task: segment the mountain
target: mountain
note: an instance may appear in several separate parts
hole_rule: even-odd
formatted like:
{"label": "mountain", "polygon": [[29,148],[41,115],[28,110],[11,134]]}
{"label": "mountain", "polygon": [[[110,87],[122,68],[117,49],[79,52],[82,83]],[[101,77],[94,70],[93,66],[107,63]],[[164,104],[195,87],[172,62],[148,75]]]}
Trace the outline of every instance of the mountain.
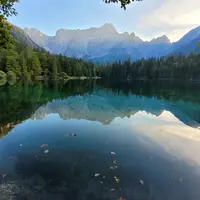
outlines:
{"label": "mountain", "polygon": [[188,44],[194,40],[195,39],[199,37],[200,37],[200,26],[198,27],[194,29],[193,29],[190,31],[185,35],[177,42],[174,44],[176,47],[177,48],[181,48],[179,47],[184,46]]}
{"label": "mountain", "polygon": [[[148,97],[143,97],[142,101],[138,100],[138,96],[133,94],[128,96],[122,95],[117,98],[110,93],[102,90],[96,90],[92,92],[92,96],[87,94],[70,96],[69,98],[59,99],[54,99],[53,101],[43,105],[39,107],[31,117],[37,119],[42,119],[51,114],[59,114],[60,117],[65,120],[70,119],[83,119],[87,120],[98,121],[104,124],[108,124],[119,117],[124,118],[129,118],[139,112],[144,110],[148,113],[151,113],[156,116],[160,116],[165,109],[169,111],[175,115],[179,120],[186,124],[191,125],[191,121],[195,122],[192,124],[194,127],[198,115],[194,105],[187,106],[185,102],[181,104],[174,109],[173,102],[167,101],[163,105],[163,100],[155,98],[149,101]],[[189,113],[194,113],[190,115],[189,119],[187,118],[185,113]]]}
{"label": "mountain", "polygon": [[61,29],[57,30],[56,35],[54,36],[47,36],[39,31],[40,30],[26,28],[24,29],[27,34],[38,44],[43,47],[49,50],[53,53],[60,54],[60,53],[71,57],[81,57],[87,53],[87,48],[89,43],[92,41],[104,39],[104,40],[119,41],[129,37],[129,35],[120,34],[116,31],[115,27],[111,24],[105,24],[99,28],[91,28],[83,30],[77,30]]}
{"label": "mountain", "polygon": [[96,29],[95,27],[83,30],[77,30],[61,29],[57,30],[55,36],[48,36],[40,32],[39,30],[31,28],[25,28],[24,31],[31,37],[34,42],[48,50],[53,53],[58,54],[62,54],[71,57],[92,58],[99,58],[104,55],[112,53],[112,54],[116,54],[116,46],[120,45],[125,42],[127,43],[131,43],[134,47],[145,42],[133,33],[130,34],[126,32],[124,33],[118,33],[115,27],[111,24],[108,23]]}
{"label": "mountain", "polygon": [[188,55],[190,53],[200,53],[200,49],[198,45],[198,44],[200,41],[200,34],[198,37],[192,40],[188,43],[175,49],[172,53],[173,54],[177,54],[182,53],[180,54]]}
{"label": "mountain", "polygon": [[39,45],[32,40],[24,30],[14,25],[12,25],[11,34],[15,40],[16,40],[22,44],[29,46],[33,48],[42,49]]}
{"label": "mountain", "polygon": [[105,54],[105,55],[97,57],[93,57],[85,60],[89,60],[95,63],[105,64],[107,63],[111,63],[115,61],[124,61],[129,59],[130,57],[131,59],[131,54],[124,48],[120,46],[116,46],[112,48],[111,48],[108,53]]}
{"label": "mountain", "polygon": [[40,46],[43,47],[44,47],[44,41],[49,37],[47,36],[38,30],[33,28],[24,28],[24,32],[36,43]]}
{"label": "mountain", "polygon": [[152,44],[162,44],[160,43],[165,44],[170,44],[170,42],[169,38],[165,35],[162,36],[157,38],[152,39],[150,42]]}
{"label": "mountain", "polygon": [[113,61],[124,61],[129,59],[134,60],[140,57],[140,53],[136,47],[134,45],[132,41],[128,42],[120,42],[116,44],[112,47],[109,49],[108,49],[107,53],[104,54],[99,56],[91,56],[87,55],[83,57],[83,59],[93,61],[91,62],[103,64],[115,62]]}
{"label": "mountain", "polygon": [[83,59],[92,61],[96,63],[104,63],[122,60],[129,58],[134,61],[135,60],[143,58],[156,57],[166,56],[167,55],[180,53],[187,54],[191,52],[199,52],[199,49],[197,48],[197,44],[200,38],[200,26],[192,30],[184,36],[177,42],[171,43],[167,36],[165,35],[155,38],[148,42],[144,41],[133,33],[123,32],[125,33],[119,33],[113,25],[107,23],[102,26],[98,28],[93,27],[88,29],[82,30],[77,30],[61,29],[57,30],[55,36],[48,36],[36,29],[30,28],[25,28],[24,30],[35,43],[53,53],[58,54],[62,54],[71,57],[83,58]]}
{"label": "mountain", "polygon": [[193,53],[200,53],[200,48],[198,46],[198,42],[200,42],[200,26],[190,31],[185,35],[177,42],[173,44],[173,50],[171,52],[172,54],[176,54],[181,53],[185,55],[186,55],[192,52]]}

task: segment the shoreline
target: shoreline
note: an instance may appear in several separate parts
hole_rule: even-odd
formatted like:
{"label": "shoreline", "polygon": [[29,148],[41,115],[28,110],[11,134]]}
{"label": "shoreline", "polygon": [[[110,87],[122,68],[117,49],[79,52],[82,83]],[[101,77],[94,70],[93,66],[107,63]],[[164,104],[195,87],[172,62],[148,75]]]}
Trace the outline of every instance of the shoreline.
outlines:
{"label": "shoreline", "polygon": [[[43,76],[37,76],[33,78],[35,79],[31,79],[29,80],[36,81],[61,81],[78,80],[98,80],[102,79],[113,82],[115,83],[116,81],[120,83],[120,82],[123,83],[127,82],[128,83],[135,81],[150,81],[148,82],[155,81],[162,81],[183,82],[200,83],[200,80],[194,79],[182,79],[164,78],[151,79],[145,78],[134,79],[116,80],[115,79],[113,80],[108,78],[98,77],[83,77],[85,76],[77,77],[71,77],[69,76],[66,78],[51,79],[51,78]],[[8,80],[1,80],[0,78],[0,87],[5,85],[11,81]],[[12,85],[13,85],[19,80],[26,80],[25,78],[21,78],[17,77],[15,81]]]}

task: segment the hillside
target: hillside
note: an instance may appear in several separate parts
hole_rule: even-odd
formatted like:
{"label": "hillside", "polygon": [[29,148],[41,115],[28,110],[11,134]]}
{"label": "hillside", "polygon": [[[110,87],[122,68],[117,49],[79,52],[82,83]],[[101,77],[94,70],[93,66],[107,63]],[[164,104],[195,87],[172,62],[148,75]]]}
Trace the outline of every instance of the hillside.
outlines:
{"label": "hillside", "polygon": [[187,55],[192,52],[193,53],[200,53],[200,48],[198,47],[198,43],[200,40],[200,27],[196,27],[198,28],[193,29],[184,36],[177,42],[175,43],[173,48],[174,48],[172,52],[171,52],[172,54],[183,53],[185,55]]}
{"label": "hillside", "polygon": [[1,70],[0,80],[11,79],[16,79],[16,77],[22,79],[35,79],[38,77],[42,77],[42,79],[50,78],[54,80],[63,79],[68,79],[72,77],[83,76],[89,77],[96,76],[96,69],[94,65],[90,62],[86,62],[80,59],[73,58],[69,58],[64,56],[52,54],[42,48],[38,45],[21,29],[19,27],[13,26],[11,33],[16,42],[12,44],[9,48],[5,49],[0,49],[0,72]]}
{"label": "hillside", "polygon": [[33,48],[42,49],[41,47],[32,40],[24,30],[14,25],[12,25],[11,34],[15,40],[16,40],[21,43],[21,44],[26,45]]}

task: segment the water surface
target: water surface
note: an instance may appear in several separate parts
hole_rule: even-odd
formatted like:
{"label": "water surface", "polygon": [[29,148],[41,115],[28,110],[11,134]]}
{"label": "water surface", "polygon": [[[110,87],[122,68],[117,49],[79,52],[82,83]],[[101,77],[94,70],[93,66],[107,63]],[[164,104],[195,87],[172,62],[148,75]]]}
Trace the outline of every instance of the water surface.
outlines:
{"label": "water surface", "polygon": [[10,199],[19,200],[23,199],[74,200],[114,200],[119,199],[136,200],[200,200],[200,194],[199,188],[200,182],[200,101],[199,86],[195,84],[184,84],[164,82],[160,83],[138,82],[127,84],[119,84],[88,81],[71,81],[67,83],[43,83],[39,82],[34,84],[20,83],[13,86],[5,86],[0,88],[0,124],[1,128],[0,151],[0,195],[0,199]]}

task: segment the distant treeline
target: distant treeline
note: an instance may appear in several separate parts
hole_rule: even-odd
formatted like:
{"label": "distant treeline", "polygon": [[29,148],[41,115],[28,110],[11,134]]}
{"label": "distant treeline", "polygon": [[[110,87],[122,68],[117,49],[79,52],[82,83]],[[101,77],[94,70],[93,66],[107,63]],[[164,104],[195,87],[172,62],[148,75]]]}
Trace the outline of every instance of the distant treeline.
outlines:
{"label": "distant treeline", "polygon": [[181,55],[174,55],[167,57],[155,58],[143,59],[132,62],[128,60],[124,62],[116,62],[112,64],[107,65],[101,69],[101,76],[107,79],[114,80],[131,80],[154,79],[164,79],[183,80],[187,79],[194,80],[200,80],[200,55],[195,54],[191,54],[187,56]]}
{"label": "distant treeline", "polygon": [[49,77],[55,80],[63,78],[76,77],[83,76],[88,77],[92,77],[96,76],[96,68],[94,64],[90,62],[86,62],[80,59],[73,58],[69,58],[62,55],[54,55],[44,50],[33,49],[29,46],[23,45],[17,42],[12,45],[7,49],[0,49],[0,75],[1,79],[6,78],[7,75],[12,78],[17,77],[28,78],[32,78],[40,76]]}
{"label": "distant treeline", "polygon": [[23,45],[16,41],[16,43],[12,45],[7,49],[0,49],[0,81],[6,79],[25,78],[34,78],[42,76],[42,78],[47,77],[54,80],[63,79],[68,79],[74,77],[94,77],[98,76],[106,79],[119,81],[134,80],[157,79],[190,80],[200,80],[200,55],[195,54],[191,54],[187,56],[181,55],[174,55],[167,57],[143,59],[132,62],[128,60],[124,62],[116,62],[112,64],[107,64],[103,66],[97,66],[91,62],[87,62],[77,58],[71,58],[61,55],[54,55],[42,49],[35,49],[27,45]]}

